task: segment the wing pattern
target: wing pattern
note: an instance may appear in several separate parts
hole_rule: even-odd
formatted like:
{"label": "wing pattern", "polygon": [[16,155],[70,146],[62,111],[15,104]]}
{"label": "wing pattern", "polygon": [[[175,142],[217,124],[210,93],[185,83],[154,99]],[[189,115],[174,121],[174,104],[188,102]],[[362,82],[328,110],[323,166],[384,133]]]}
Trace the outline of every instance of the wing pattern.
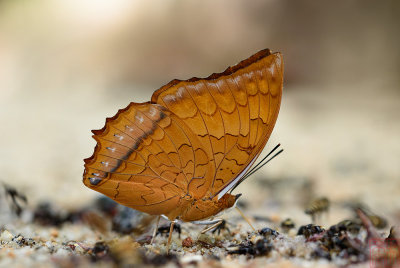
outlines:
{"label": "wing pattern", "polygon": [[182,213],[185,200],[205,198],[212,198],[227,187],[235,178],[251,165],[261,152],[271,133],[277,118],[281,99],[283,64],[279,53],[271,54],[268,49],[260,52],[219,74],[214,74],[205,79],[194,78],[184,81],[174,80],[154,93],[151,102],[143,103],[132,103],[107,120],[103,129],[93,131],[97,143],[93,155],[85,160],[85,169],[83,179],[85,185],[110,197],[122,204],[150,214],[165,214],[172,220]]}
{"label": "wing pattern", "polygon": [[212,180],[210,192],[211,197],[216,195],[250,164],[252,160],[260,154],[270,135],[277,119],[281,100],[282,78],[283,68],[280,53],[271,54],[267,49],[258,53],[234,67],[228,68],[223,74],[213,75],[205,79],[192,79],[185,81],[175,80],[160,89],[153,94],[152,101],[165,107],[173,113],[189,126],[203,145],[210,161],[216,171],[210,179]]}
{"label": "wing pattern", "polygon": [[189,194],[198,197],[197,186],[204,184],[205,180],[201,179],[197,180],[192,178],[203,178],[214,172],[210,167],[207,155],[195,136],[185,124],[163,107],[157,104],[145,103],[141,104],[131,103],[128,107],[120,111],[113,118],[107,119],[105,127],[100,130],[93,131],[97,144],[93,156],[85,160],[85,171],[83,180],[86,186],[98,191],[129,207],[136,208],[151,214],[166,214],[177,206],[182,195]]}

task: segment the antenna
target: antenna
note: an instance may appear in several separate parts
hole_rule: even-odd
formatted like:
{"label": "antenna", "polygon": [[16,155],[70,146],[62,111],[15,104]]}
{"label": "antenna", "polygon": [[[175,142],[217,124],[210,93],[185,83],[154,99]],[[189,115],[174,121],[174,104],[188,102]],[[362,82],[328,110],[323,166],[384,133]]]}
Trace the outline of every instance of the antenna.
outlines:
{"label": "antenna", "polygon": [[252,172],[257,168],[258,168],[259,165],[263,163],[262,162],[266,160],[276,149],[280,147],[280,144],[279,144],[275,146],[264,158],[247,172],[246,173],[244,176],[244,177],[248,176],[246,175]]}
{"label": "antenna", "polygon": [[238,182],[235,186],[231,188],[230,193],[241,183],[247,178],[252,175],[265,165],[276,157],[281,153],[283,152],[283,149],[280,150],[271,157],[268,160],[267,158],[281,145],[279,144],[273,148],[258,164],[244,175]]}

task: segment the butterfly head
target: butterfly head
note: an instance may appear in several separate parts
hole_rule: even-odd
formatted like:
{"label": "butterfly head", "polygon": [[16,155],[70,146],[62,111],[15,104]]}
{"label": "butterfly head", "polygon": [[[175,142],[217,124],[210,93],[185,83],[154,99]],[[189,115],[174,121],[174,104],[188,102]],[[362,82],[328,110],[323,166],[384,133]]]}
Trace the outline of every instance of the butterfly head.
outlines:
{"label": "butterfly head", "polygon": [[242,194],[232,195],[228,193],[223,196],[217,202],[217,206],[223,209],[227,209],[235,206],[239,198]]}
{"label": "butterfly head", "polygon": [[234,207],[235,207],[237,203],[239,198],[243,195],[242,194],[238,194],[234,196],[235,198],[235,202],[233,206]]}

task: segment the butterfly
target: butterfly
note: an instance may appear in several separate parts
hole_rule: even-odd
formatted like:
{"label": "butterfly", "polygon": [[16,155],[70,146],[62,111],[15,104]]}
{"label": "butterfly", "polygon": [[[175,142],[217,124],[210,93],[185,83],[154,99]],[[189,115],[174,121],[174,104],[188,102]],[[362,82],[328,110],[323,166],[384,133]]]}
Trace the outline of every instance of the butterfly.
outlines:
{"label": "butterfly", "polygon": [[101,129],[92,131],[97,142],[93,155],[85,160],[83,182],[86,186],[111,198],[122,205],[153,215],[162,215],[172,221],[197,222],[208,219],[229,208],[233,207],[239,195],[228,193],[244,180],[269,139],[277,119],[281,101],[283,80],[283,63],[281,54],[264,49],[220,73],[215,73],[206,78],[193,78],[186,80],[173,80],[153,93],[151,101],[143,103],[131,103],[111,118],[107,118],[105,126]]}

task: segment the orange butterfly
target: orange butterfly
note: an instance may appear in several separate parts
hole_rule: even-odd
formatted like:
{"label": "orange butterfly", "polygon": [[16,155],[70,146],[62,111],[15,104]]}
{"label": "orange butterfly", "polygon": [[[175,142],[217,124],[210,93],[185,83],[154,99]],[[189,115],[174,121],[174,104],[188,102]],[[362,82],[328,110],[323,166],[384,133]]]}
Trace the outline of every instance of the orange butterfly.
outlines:
{"label": "orange butterfly", "polygon": [[83,183],[90,188],[104,194],[119,203],[140,211],[155,215],[164,215],[172,221],[171,232],[175,220],[194,222],[209,218],[234,205],[238,196],[227,193],[240,183],[261,152],[268,140],[277,119],[281,101],[283,78],[283,64],[281,54],[265,49],[219,74],[213,74],[206,78],[193,78],[184,81],[174,80],[153,93],[150,103],[131,103],[111,118],[107,118],[105,126],[99,130],[93,130],[94,138],[97,142],[93,155],[85,160],[85,170],[83,176]]}

